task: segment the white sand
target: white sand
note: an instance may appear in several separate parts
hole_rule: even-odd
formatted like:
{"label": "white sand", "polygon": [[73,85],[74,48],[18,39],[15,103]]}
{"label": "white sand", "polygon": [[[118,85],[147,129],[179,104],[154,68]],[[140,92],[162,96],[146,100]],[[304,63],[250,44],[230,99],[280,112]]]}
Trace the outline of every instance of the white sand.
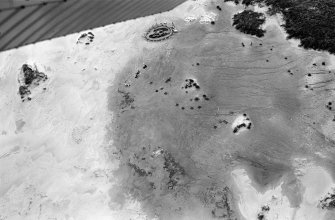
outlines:
{"label": "white sand", "polygon": [[291,219],[294,213],[294,209],[290,207],[289,201],[286,197],[282,195],[281,185],[274,188],[263,193],[258,192],[252,185],[252,183],[245,170],[243,169],[237,169],[232,172],[232,176],[240,193],[240,201],[238,206],[243,217],[247,220],[256,220],[258,215],[261,211],[262,206],[267,205],[270,207],[270,211],[265,215],[266,219],[273,220],[282,220]]}
{"label": "white sand", "polygon": [[[107,91],[117,72],[124,67],[128,60],[141,53],[143,48],[151,50],[161,47],[166,43],[151,43],[143,40],[143,33],[154,24],[179,19],[194,17],[199,21],[203,17],[213,18],[214,14],[208,14],[204,8],[205,1],[188,1],[172,11],[156,15],[120,23],[92,30],[95,37],[91,45],[76,44],[81,33],[46,41],[9,51],[0,53],[0,121],[0,219],[39,219],[112,220],[147,219],[141,210],[139,203],[128,197],[123,207],[112,204],[109,194],[115,194],[113,186],[118,182],[112,175],[112,171],[118,167],[118,161],[108,157],[105,149],[113,148],[113,144],[106,136],[106,127],[110,123],[112,116],[107,107],[108,102]],[[18,94],[17,76],[23,63],[37,66],[39,70],[47,74],[49,79],[39,87],[32,91],[32,101],[22,103]],[[46,87],[45,92],[41,87]]]}
{"label": "white sand", "polygon": [[257,215],[261,212],[261,206],[268,205],[270,208],[269,212],[265,213],[264,212],[266,219],[271,220],[320,220],[324,219],[327,211],[323,210],[318,207],[318,201],[328,194],[327,193],[331,191],[335,184],[331,177],[323,168],[308,164],[301,165],[300,162],[299,172],[296,172],[304,190],[303,199],[299,208],[292,208],[287,197],[283,195],[282,190],[283,182],[279,185],[263,193],[258,192],[252,185],[252,183],[247,173],[244,169],[237,169],[232,172],[232,176],[240,193],[240,201],[238,205],[241,213],[244,218],[248,220],[257,219]]}
{"label": "white sand", "polygon": [[335,55],[331,55],[329,56],[330,62],[329,68],[331,69],[335,69]]}
{"label": "white sand", "polygon": [[[278,31],[279,29],[281,33],[286,39],[288,35],[286,32],[282,26],[280,26],[284,24],[284,20],[282,16],[279,14],[278,14],[270,16],[265,12],[268,10],[268,7],[264,6],[265,7],[260,7],[257,5],[253,7],[256,12],[264,13],[266,20],[264,24],[262,25],[262,29],[269,29],[276,28]],[[295,49],[303,50],[300,46],[299,48],[300,40],[296,39],[289,39],[288,41],[292,47],[297,48]]]}
{"label": "white sand", "polygon": [[203,24],[207,24],[213,21],[216,21],[217,19],[217,14],[212,12],[201,16],[199,22],[199,23]]}
{"label": "white sand", "polygon": [[331,117],[321,125],[322,132],[325,136],[326,138],[334,141],[335,139],[335,124],[333,120],[333,117]]}
{"label": "white sand", "polygon": [[181,17],[187,22],[199,21],[202,18],[210,18],[210,19],[217,16],[215,13],[211,12],[207,12],[205,8],[208,4],[207,0],[199,0],[195,1],[188,1],[179,6],[175,9],[174,8],[173,12],[176,17]]}
{"label": "white sand", "polygon": [[[189,23],[197,21],[201,24],[207,24],[211,22],[212,21],[216,21],[218,16],[216,13],[212,12],[207,12],[204,7],[205,5],[206,7],[206,1],[202,0],[200,1],[198,1],[194,4],[189,3],[191,2],[187,2],[180,7],[179,6],[178,10],[189,11],[191,15],[187,16],[184,17],[184,20]],[[185,7],[188,6],[187,8]]]}
{"label": "white sand", "polygon": [[335,186],[334,182],[330,175],[322,168],[317,166],[312,166],[305,169],[305,174],[299,179],[305,188],[305,192],[303,196],[303,200],[301,204],[301,207],[297,213],[295,219],[301,220],[305,219],[306,220],[323,219],[327,211],[321,209],[317,207],[319,200],[323,197],[332,190],[330,189]]}

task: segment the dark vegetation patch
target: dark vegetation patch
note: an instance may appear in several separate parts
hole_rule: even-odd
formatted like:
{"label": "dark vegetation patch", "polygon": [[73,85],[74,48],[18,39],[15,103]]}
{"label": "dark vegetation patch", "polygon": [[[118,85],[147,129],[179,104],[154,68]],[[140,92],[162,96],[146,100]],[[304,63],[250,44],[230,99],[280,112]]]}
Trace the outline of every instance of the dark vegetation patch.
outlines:
{"label": "dark vegetation patch", "polygon": [[237,133],[242,127],[246,127],[246,125],[247,124],[243,123],[237,126],[233,129],[233,133]]}
{"label": "dark vegetation patch", "polygon": [[133,97],[131,96],[129,92],[123,91],[119,89],[118,92],[122,97],[122,99],[121,99],[119,104],[121,109],[123,109],[127,108],[132,105],[133,102],[135,101]]}
{"label": "dark vegetation patch", "polygon": [[243,12],[235,14],[233,18],[233,26],[238,30],[246,34],[249,34],[254,35],[258,37],[263,37],[265,32],[265,30],[261,29],[261,25],[265,23],[265,18],[264,14],[252,11],[253,10],[244,10]]}
{"label": "dark vegetation patch", "polygon": [[19,89],[19,93],[21,97],[21,99],[24,99],[24,96],[27,96],[31,94],[30,89],[29,91],[28,87],[23,85],[24,86],[20,86]]}
{"label": "dark vegetation patch", "polygon": [[20,75],[19,80],[20,85],[19,87],[19,91],[18,91],[22,101],[24,102],[26,100],[30,100],[32,99],[28,96],[31,94],[31,89],[37,87],[40,83],[45,81],[48,79],[47,75],[43,73],[38,71],[36,67],[34,69],[30,66],[26,64],[23,64]]}
{"label": "dark vegetation patch", "polygon": [[332,102],[329,102],[326,106],[327,109],[331,111],[332,109]]}
{"label": "dark vegetation patch", "polygon": [[194,81],[196,80],[190,79],[186,79],[185,82],[186,82],[184,86],[183,85],[182,89],[192,89],[190,88],[200,89],[200,85],[196,82]]}
{"label": "dark vegetation patch", "polygon": [[263,207],[262,205],[261,212],[260,211],[257,215],[257,219],[260,220],[265,220],[266,218],[266,214],[269,212],[270,208],[268,205],[264,205]]}
{"label": "dark vegetation patch", "polygon": [[278,13],[282,14],[285,22],[283,26],[287,33],[289,39],[298,39],[301,41],[300,46],[306,49],[323,50],[327,51],[333,54],[335,53],[335,2],[332,0],[243,0],[241,4],[250,5],[259,4],[269,6],[268,14],[273,15]]}
{"label": "dark vegetation patch", "polygon": [[246,5],[247,6],[255,4],[255,2],[258,0],[242,0],[242,4]]}
{"label": "dark vegetation patch", "polygon": [[293,6],[286,8],[280,8],[284,16],[285,24],[283,25],[285,29],[288,34],[288,38],[300,39],[301,43],[300,45],[306,49],[323,50],[329,51],[331,53],[335,54],[335,2],[332,0],[325,0],[311,1],[309,0],[304,2],[300,1],[289,1]]}
{"label": "dark vegetation patch", "polygon": [[234,212],[231,206],[233,198],[232,194],[229,188],[226,186],[221,187],[215,184],[211,186],[206,188],[200,195],[200,199],[205,206],[205,207],[209,207],[211,209],[211,213],[213,218],[222,219],[236,219],[236,217]]}
{"label": "dark vegetation patch", "polygon": [[257,218],[259,220],[265,220],[265,215],[262,213],[258,213]]}
{"label": "dark vegetation patch", "polygon": [[135,78],[138,79],[141,73],[139,70],[135,73]]}
{"label": "dark vegetation patch", "polygon": [[260,3],[261,0],[241,0],[243,1],[239,0],[224,0],[224,2],[234,2],[237,6],[237,4],[241,3],[247,6],[252,5],[254,5],[256,3]]}
{"label": "dark vegetation patch", "polygon": [[164,81],[166,82],[164,83],[168,83],[171,82],[171,77],[170,77]]}
{"label": "dark vegetation patch", "polygon": [[319,207],[322,209],[326,209],[331,210],[335,208],[335,191],[332,192],[334,193],[328,193],[324,198],[319,201]]}
{"label": "dark vegetation patch", "polygon": [[184,168],[179,165],[172,156],[171,154],[165,151],[163,153],[164,163],[164,167],[163,167],[168,173],[169,180],[168,181],[167,186],[168,184],[168,189],[172,189],[178,184],[178,180],[181,178],[179,177],[185,175],[185,171]]}
{"label": "dark vegetation patch", "polygon": [[267,205],[263,206],[262,207],[262,211],[267,212],[270,210],[270,207]]}
{"label": "dark vegetation patch", "polygon": [[140,168],[140,167],[135,164],[131,163],[128,163],[129,167],[131,167],[135,172],[137,174],[140,176],[148,176],[148,174],[145,170]]}

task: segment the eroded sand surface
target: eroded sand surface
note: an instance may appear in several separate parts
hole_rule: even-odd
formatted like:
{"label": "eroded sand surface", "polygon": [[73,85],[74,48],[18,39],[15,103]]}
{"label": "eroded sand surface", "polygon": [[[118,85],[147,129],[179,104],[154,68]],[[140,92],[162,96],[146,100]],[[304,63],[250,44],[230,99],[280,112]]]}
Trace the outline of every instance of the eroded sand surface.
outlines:
{"label": "eroded sand surface", "polygon": [[[81,34],[60,38],[0,54],[0,133],[0,219],[160,219],[164,220],[183,219],[279,219],[333,219],[334,213],[327,197],[334,189],[334,116],[332,108],[334,85],[334,57],[325,53],[303,50],[286,40],[276,18],[267,23],[265,37],[261,39],[242,34],[231,26],[232,14],[244,8],[217,1],[188,1],[170,12],[92,30],[95,39],[86,44],[76,44]],[[24,63],[35,66],[49,78],[31,92],[31,100],[22,102],[18,94],[18,76]],[[161,22],[173,23],[179,32],[162,42],[147,42],[142,35],[153,25]]]}

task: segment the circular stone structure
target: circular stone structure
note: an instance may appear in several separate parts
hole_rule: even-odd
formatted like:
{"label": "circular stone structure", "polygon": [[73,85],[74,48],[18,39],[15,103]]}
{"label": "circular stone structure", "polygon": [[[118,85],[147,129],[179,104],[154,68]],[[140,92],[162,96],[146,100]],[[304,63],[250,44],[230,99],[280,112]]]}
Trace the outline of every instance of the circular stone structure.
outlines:
{"label": "circular stone structure", "polygon": [[151,41],[160,41],[165,40],[172,36],[176,31],[176,30],[173,24],[170,26],[169,26],[165,23],[160,23],[162,24],[157,24],[153,26],[146,32],[145,36],[146,40]]}

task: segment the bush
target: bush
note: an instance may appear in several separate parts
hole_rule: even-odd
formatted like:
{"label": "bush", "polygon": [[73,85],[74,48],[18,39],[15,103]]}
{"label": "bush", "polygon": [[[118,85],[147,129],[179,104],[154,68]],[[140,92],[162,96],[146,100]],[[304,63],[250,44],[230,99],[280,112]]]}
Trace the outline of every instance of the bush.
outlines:
{"label": "bush", "polygon": [[247,5],[245,6],[253,5],[257,3],[261,3],[261,0],[242,0],[242,4]]}
{"label": "bush", "polygon": [[[282,14],[285,22],[284,27],[288,35],[289,39],[293,38],[301,40],[301,46],[306,49],[325,50],[335,54],[335,0],[242,0],[242,4],[246,5],[263,4],[269,7],[268,13],[271,15],[278,13]],[[241,18],[236,18],[236,20],[234,15],[234,21],[238,26],[235,27],[245,33],[253,34],[257,36],[261,36],[263,30],[259,30],[259,28],[255,28],[258,21],[251,20],[251,24]],[[250,13],[243,16],[247,17],[251,17]],[[237,21],[241,19],[243,21]]]}
{"label": "bush", "polygon": [[245,10],[242,12],[234,15],[233,20],[233,25],[236,29],[241,31],[242,32],[247,34],[256,35],[257,37],[261,37],[264,36],[265,30],[261,29],[260,26],[265,23],[265,18],[264,14],[256,12],[249,10]]}
{"label": "bush", "polygon": [[301,46],[307,49],[326,50],[334,54],[335,52],[335,3],[331,0],[321,0],[317,1],[304,1],[303,3],[297,4],[282,11],[285,22],[283,26],[288,34],[288,38],[293,38],[301,40]]}

